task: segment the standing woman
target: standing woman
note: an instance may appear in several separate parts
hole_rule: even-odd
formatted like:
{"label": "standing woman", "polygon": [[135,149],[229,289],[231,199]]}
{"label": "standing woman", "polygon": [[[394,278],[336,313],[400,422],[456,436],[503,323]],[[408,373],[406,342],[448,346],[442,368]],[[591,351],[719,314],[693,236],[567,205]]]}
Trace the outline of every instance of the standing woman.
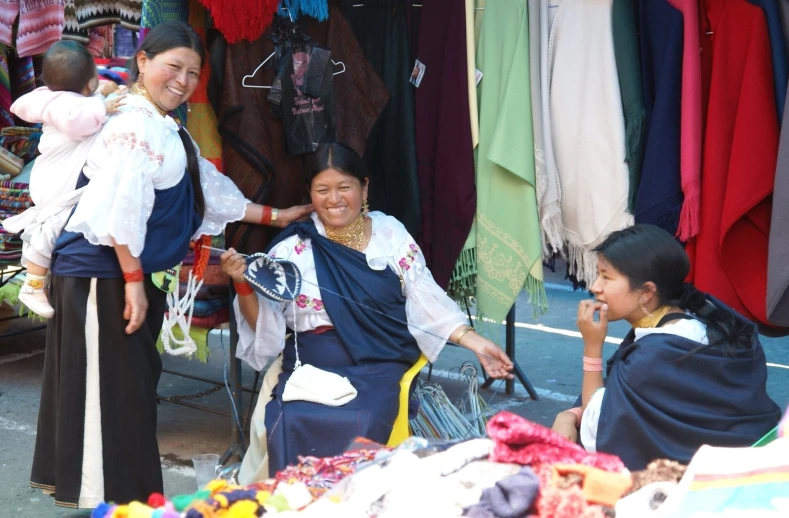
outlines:
{"label": "standing woman", "polygon": [[166,293],[153,284],[151,274],[176,266],[186,256],[190,241],[199,235],[219,235],[227,224],[236,221],[284,225],[310,212],[308,207],[285,209],[274,222],[271,209],[249,202],[232,182],[201,157],[188,132],[167,114],[188,100],[198,84],[204,57],[202,42],[187,24],[172,22],[157,26],[148,34],[130,67],[133,84],[123,110],[108,121],[93,144],[77,187],[87,186],[53,253],[51,296],[57,315],[48,323],[44,375],[31,485],[54,495],[57,506],[91,508],[104,501],[125,502],[146,499],[151,493],[164,491],[156,431],[156,390],[162,363],[155,346],[164,318]]}

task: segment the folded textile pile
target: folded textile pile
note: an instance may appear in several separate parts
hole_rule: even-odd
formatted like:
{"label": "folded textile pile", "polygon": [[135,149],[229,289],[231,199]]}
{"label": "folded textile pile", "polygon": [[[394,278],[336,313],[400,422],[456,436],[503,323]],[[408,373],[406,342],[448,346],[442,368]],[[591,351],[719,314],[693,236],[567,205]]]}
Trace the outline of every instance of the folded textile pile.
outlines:
{"label": "folded textile pile", "polygon": [[[4,220],[9,217],[18,215],[33,205],[29,192],[29,185],[26,183],[17,183],[13,181],[4,181],[0,183],[0,221]],[[21,254],[22,242],[19,236],[10,234],[0,227],[0,266],[5,266],[18,264],[21,259]]]}
{"label": "folded textile pile", "polygon": [[38,147],[42,133],[40,128],[34,127],[30,127],[13,126],[4,128],[0,132],[0,146],[4,149],[20,159],[25,163],[32,161],[38,155]]}

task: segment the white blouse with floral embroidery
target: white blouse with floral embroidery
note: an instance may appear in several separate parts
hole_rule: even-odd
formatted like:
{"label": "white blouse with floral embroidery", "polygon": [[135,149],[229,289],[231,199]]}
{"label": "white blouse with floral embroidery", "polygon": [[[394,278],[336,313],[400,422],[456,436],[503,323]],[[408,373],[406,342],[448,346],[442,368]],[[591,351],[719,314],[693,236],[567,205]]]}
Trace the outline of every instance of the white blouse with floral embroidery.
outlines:
{"label": "white blouse with floral embroidery", "polygon": [[[90,180],[65,230],[82,233],[91,244],[111,246],[114,242],[128,246],[133,256],[139,257],[143,249],[147,228],[147,222],[153,209],[156,190],[168,189],[178,184],[186,171],[187,160],[176,122],[169,116],[162,117],[148,100],[136,95],[128,95],[118,114],[111,116],[92,145],[83,172]],[[242,220],[248,201],[231,180],[217,171],[213,164],[199,156],[199,150],[195,143],[201,175],[201,185],[205,200],[205,211],[202,224],[194,236],[220,234],[228,223]]]}
{"label": "white blouse with floral embroidery", "polygon": [[[468,322],[466,316],[435,282],[415,241],[397,219],[379,212],[371,212],[373,233],[365,253],[369,267],[374,270],[392,269],[401,279],[406,302],[405,308],[407,321],[421,351],[431,362],[435,360],[453,331]],[[237,357],[244,360],[257,370],[262,370],[270,359],[278,355],[284,348],[286,327],[301,333],[332,324],[321,299],[310,239],[302,241],[298,236],[293,236],[278,244],[270,254],[292,262],[298,266],[304,280],[294,308],[287,304],[277,303],[259,296],[259,310],[255,332],[247,323],[240,312],[237,297],[234,303],[238,322],[239,339]],[[326,236],[324,226],[314,212],[312,218],[320,234]]]}

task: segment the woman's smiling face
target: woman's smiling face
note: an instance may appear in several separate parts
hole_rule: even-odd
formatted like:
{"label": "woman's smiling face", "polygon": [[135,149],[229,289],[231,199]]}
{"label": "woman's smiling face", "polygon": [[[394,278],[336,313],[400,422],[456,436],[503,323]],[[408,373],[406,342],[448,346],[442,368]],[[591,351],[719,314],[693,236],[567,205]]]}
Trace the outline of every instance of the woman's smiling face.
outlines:
{"label": "woman's smiling face", "polygon": [[367,180],[363,185],[356,177],[330,167],[316,175],[312,180],[310,187],[311,200],[314,208],[323,222],[330,227],[341,228],[349,226],[360,214],[363,202],[367,197]]}
{"label": "woman's smiling face", "polygon": [[144,86],[153,101],[162,109],[166,111],[171,111],[188,101],[197,87],[199,82],[202,63],[199,54],[190,48],[186,47],[178,47],[157,54],[152,57],[148,57],[145,52],[138,52],[137,61]]}

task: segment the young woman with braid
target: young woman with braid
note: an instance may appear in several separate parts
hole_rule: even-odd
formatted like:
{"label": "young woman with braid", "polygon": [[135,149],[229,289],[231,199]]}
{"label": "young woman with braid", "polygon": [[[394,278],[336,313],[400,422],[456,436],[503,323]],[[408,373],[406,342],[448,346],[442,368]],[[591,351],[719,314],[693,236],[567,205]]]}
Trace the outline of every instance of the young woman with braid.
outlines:
{"label": "young woman with braid", "polygon": [[[586,450],[617,454],[631,470],[641,470],[653,459],[665,458],[687,463],[701,445],[728,446],[748,446],[772,429],[779,421],[782,412],[766,393],[766,362],[756,327],[717,300],[684,283],[689,270],[689,260],[681,245],[666,231],[650,225],[637,225],[611,234],[598,248],[598,278],[592,287],[596,299],[581,302],[578,309],[578,327],[584,341],[582,400],[580,406],[557,415],[553,429],[572,440],[580,439]],[[633,327],[607,365],[607,379],[603,380],[602,348],[608,329],[608,321],[627,320]]]}

